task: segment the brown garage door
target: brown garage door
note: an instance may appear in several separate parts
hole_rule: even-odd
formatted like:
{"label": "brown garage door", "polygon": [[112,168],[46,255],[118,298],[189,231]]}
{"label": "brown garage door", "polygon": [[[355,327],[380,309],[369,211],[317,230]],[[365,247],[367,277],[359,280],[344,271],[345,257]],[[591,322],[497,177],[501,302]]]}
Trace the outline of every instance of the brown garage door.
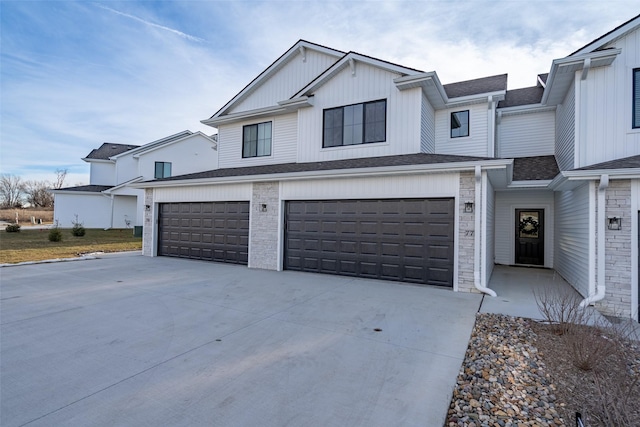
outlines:
{"label": "brown garage door", "polygon": [[240,264],[248,264],[249,202],[198,202],[196,203],[166,203],[160,205],[159,214],[159,230],[158,255],[226,262]]}
{"label": "brown garage door", "polygon": [[286,206],[285,229],[285,268],[291,270],[326,273],[436,285],[452,287],[453,283],[454,235],[454,199],[442,199],[333,200],[329,201],[287,201]]}

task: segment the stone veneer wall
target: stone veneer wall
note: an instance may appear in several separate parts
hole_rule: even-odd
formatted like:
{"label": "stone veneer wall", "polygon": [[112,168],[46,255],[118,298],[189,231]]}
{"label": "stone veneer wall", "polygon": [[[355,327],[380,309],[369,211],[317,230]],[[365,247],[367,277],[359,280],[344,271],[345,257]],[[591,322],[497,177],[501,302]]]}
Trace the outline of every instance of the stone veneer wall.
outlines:
{"label": "stone veneer wall", "polygon": [[[280,213],[279,186],[278,182],[253,183],[251,204],[250,219],[249,258],[248,266],[251,268],[274,270],[278,269],[278,236]],[[266,211],[261,210],[262,204],[266,205]]]}
{"label": "stone veneer wall", "polygon": [[475,175],[471,172],[460,173],[459,184],[458,213],[459,213],[458,258],[458,291],[465,292],[478,292],[474,285],[474,269],[475,217],[478,207],[474,207],[474,213],[464,213],[464,201],[475,201]]}
{"label": "stone veneer wall", "polygon": [[145,256],[154,256],[153,243],[154,223],[153,218],[154,212],[153,193],[153,189],[145,189],[144,198],[144,205],[148,205],[153,208],[148,211],[144,211],[143,237],[142,246],[142,254]]}
{"label": "stone veneer wall", "polygon": [[631,223],[635,220],[631,215],[631,180],[611,180],[606,193],[606,215],[601,220],[607,221],[606,217],[615,216],[623,219],[621,230],[610,230],[605,227],[605,279],[606,289],[605,298],[597,304],[598,309],[604,313],[628,318],[631,314],[631,248],[632,236]]}

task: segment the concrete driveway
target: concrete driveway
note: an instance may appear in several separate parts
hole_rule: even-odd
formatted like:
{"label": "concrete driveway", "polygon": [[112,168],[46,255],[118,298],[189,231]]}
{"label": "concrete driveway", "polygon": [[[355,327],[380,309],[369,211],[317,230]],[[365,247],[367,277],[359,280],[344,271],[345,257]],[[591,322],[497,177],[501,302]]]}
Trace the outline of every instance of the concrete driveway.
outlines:
{"label": "concrete driveway", "polygon": [[414,426],[443,426],[447,408],[482,296],[456,293],[445,289],[304,273],[250,270],[245,267],[178,259],[115,255],[93,260],[7,267],[1,268],[0,343],[0,425],[5,426]]}

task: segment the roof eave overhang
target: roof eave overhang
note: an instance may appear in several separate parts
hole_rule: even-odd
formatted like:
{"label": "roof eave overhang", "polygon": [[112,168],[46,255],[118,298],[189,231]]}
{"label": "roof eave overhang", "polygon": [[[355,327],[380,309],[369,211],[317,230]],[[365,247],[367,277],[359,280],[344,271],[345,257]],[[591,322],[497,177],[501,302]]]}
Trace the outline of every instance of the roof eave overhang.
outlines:
{"label": "roof eave overhang", "polygon": [[130,184],[137,182],[139,182],[143,180],[143,176],[139,176],[132,179],[122,183],[103,191],[102,193],[106,194],[110,194],[122,188],[129,186],[131,186]]}
{"label": "roof eave overhang", "polygon": [[367,168],[339,169],[269,174],[248,175],[240,176],[162,181],[149,181],[129,185],[133,188],[160,188],[186,186],[195,186],[217,184],[228,184],[254,182],[321,179],[336,178],[390,175],[401,175],[421,173],[439,173],[469,171],[475,170],[475,166],[480,165],[483,170],[507,169],[512,163],[512,159],[497,159],[493,160],[484,160],[448,163],[423,164],[399,166],[386,166]]}
{"label": "roof eave overhang", "polygon": [[557,191],[571,190],[581,185],[586,181],[600,180],[603,175],[607,175],[609,180],[640,179],[640,168],[629,168],[627,169],[604,169],[584,170],[562,171],[551,183],[549,187]]}
{"label": "roof eave overhang", "polygon": [[80,159],[82,160],[89,163],[115,163],[115,161],[110,158],[108,159],[99,159],[85,158]]}
{"label": "roof eave overhang", "polygon": [[536,104],[531,104],[500,108],[497,111],[503,116],[510,116],[537,113],[547,112],[556,110],[556,105],[550,106],[541,104],[540,102]]}
{"label": "roof eave overhang", "polygon": [[519,181],[513,181],[506,187],[509,189],[545,189],[549,187],[553,180],[521,180]]}
{"label": "roof eave overhang", "polygon": [[233,123],[246,120],[255,119],[267,116],[273,116],[287,114],[296,111],[301,108],[309,107],[313,105],[313,97],[304,96],[293,99],[286,100],[278,102],[278,105],[255,109],[202,120],[201,123],[209,126],[216,127],[220,125]]}

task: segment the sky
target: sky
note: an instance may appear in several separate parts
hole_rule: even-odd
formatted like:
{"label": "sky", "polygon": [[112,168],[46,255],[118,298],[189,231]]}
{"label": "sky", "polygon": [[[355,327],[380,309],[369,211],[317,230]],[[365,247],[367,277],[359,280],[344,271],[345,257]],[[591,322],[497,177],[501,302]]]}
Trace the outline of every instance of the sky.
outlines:
{"label": "sky", "polygon": [[118,1],[0,1],[0,173],[17,175],[25,180],[54,180],[56,169],[68,169],[66,186],[89,184],[89,164],[80,160],[104,142],[142,145],[186,129],[211,135],[218,130],[201,124],[300,39],[345,51],[353,51],[424,71],[435,71],[444,84],[508,72],[508,89],[533,86],[539,73],[548,72],[553,59],[561,58],[640,13],[639,1],[596,0],[426,1]]}

